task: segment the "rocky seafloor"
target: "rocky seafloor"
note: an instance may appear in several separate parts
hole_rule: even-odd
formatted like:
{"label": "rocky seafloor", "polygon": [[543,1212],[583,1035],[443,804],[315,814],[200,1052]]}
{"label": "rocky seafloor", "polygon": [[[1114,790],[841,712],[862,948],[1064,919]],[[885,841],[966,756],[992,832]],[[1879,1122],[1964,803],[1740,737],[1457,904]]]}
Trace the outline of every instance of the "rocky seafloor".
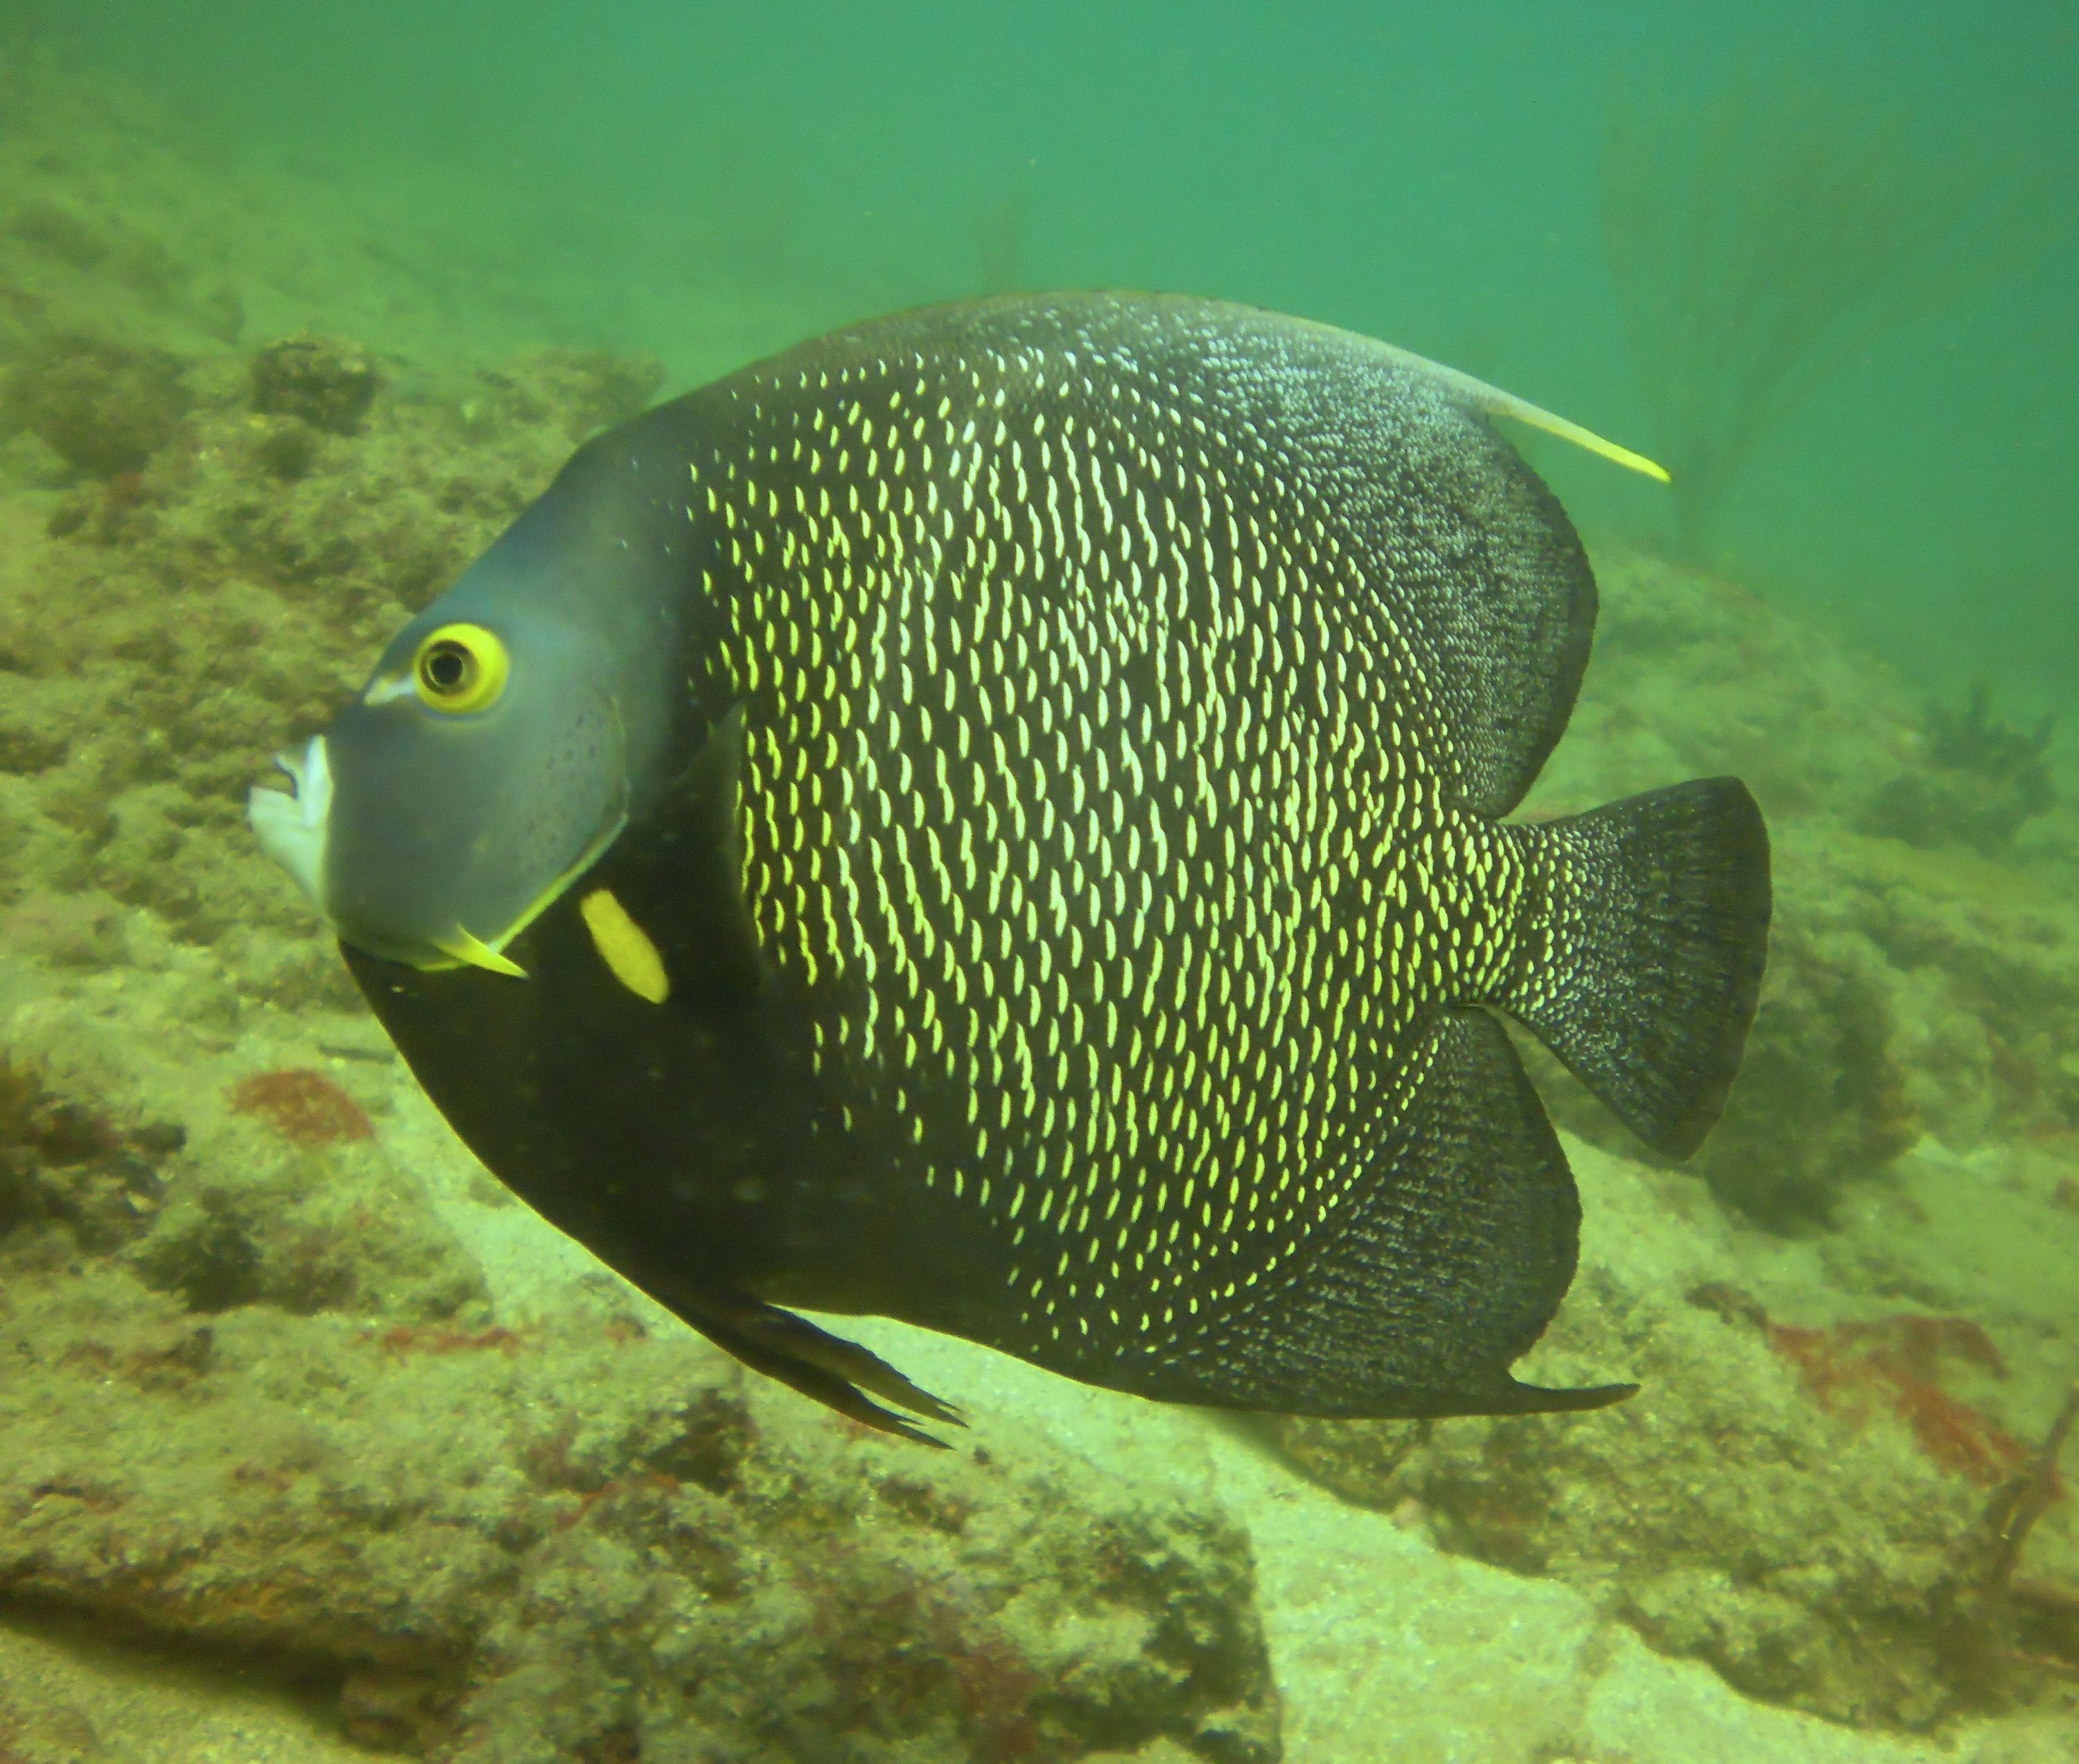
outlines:
{"label": "rocky seafloor", "polygon": [[271,227],[263,201],[58,82],[0,87],[0,1760],[318,1760],[385,1754],[483,1763],[1072,1760],[1925,1761],[2026,1764],[2079,1756],[2079,1529],[2046,1445],[2079,1364],[2079,782],[1995,693],[1935,702],[1741,588],[1606,547],[1603,627],[1583,705],[1529,809],[1551,814],[1701,772],[1746,776],[1776,830],[1779,929],[1747,1071],[1720,1131],[1688,1167],[1655,1167],[1557,1072],[1541,1068],[1585,1196],[1582,1276],[1525,1374],[1551,1382],[1639,1378],[1637,1399],[1594,1414],[1412,1425],[1219,1420],[1081,1389],[969,1347],[877,1325],[872,1335],[976,1423],[952,1453],[871,1435],[741,1370],[558,1240],[472,1164],[419,1096],[291,888],[252,848],[242,798],[272,754],[358,684],[376,646],[536,492],[576,438],[652,394],[654,366],[569,348],[462,364],[411,262],[349,250],[316,274],[318,196]]}

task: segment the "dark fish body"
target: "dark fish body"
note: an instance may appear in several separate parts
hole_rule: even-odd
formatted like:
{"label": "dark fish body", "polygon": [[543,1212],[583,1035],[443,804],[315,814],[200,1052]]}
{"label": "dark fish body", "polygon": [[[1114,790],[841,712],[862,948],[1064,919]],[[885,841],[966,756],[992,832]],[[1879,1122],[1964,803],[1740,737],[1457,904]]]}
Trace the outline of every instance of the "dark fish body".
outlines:
{"label": "dark fish body", "polygon": [[[1081,1379],[1169,1400],[1329,1414],[1412,1414],[1592,1406],[1624,1390],[1540,1391],[1510,1379],[1571,1279],[1579,1206],[1562,1152],[1495,1012],[1526,1023],[1657,1149],[1690,1150],[1721,1108],[1753,1011],[1769,911],[1766,834],[1740,785],[1705,780],[1555,823],[1505,823],[1565,725],[1590,648],[1596,589],[1571,525],[1450,375],[1343,333],[1205,302],[1099,296],[994,302],[898,317],[805,344],[598,438],[471,576],[554,565],[558,618],[611,623],[634,685],[615,688],[630,759],[623,828],[504,948],[527,979],[465,966],[429,972],[349,949],[356,977],[436,1102],[490,1167],[554,1223],[745,1358],[873,1420],[862,1390],[940,1413],[877,1362],[772,1307],[882,1313],[973,1338]],[[655,961],[634,978],[616,938]]]}

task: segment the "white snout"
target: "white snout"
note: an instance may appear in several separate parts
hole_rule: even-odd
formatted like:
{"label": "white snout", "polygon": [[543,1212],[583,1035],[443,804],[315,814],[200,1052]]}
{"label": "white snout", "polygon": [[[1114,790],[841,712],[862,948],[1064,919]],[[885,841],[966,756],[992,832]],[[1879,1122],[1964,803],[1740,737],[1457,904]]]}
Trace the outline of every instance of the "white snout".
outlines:
{"label": "white snout", "polygon": [[291,780],[292,790],[257,785],[249,794],[248,819],[265,851],[288,872],[321,913],[327,911],[323,889],[324,852],[333,788],[324,736],[313,736],[299,757],[287,752],[276,756],[274,765]]}

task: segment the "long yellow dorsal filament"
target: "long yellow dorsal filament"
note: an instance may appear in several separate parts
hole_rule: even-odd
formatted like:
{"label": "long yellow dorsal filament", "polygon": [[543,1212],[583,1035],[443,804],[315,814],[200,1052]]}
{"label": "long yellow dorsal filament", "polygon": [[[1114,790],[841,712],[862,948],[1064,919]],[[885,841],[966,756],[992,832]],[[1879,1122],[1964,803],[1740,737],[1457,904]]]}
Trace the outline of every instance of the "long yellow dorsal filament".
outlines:
{"label": "long yellow dorsal filament", "polygon": [[1672,481],[1667,470],[1654,460],[1607,440],[1579,425],[1521,401],[1512,400],[1495,408],[1499,413],[1511,417],[1574,444],[1622,467],[1664,484]]}
{"label": "long yellow dorsal filament", "polygon": [[1389,345],[1373,344],[1381,354],[1434,377],[1457,394],[1470,408],[1491,414],[1507,417],[1567,441],[1627,469],[1665,484],[1671,481],[1670,472],[1654,460],[1611,442],[1580,425],[1470,375]]}
{"label": "long yellow dorsal filament", "polygon": [[609,890],[597,889],[585,895],[579,902],[579,912],[603,960],[617,980],[634,995],[653,1004],[663,1003],[670,993],[669,978],[655,945]]}

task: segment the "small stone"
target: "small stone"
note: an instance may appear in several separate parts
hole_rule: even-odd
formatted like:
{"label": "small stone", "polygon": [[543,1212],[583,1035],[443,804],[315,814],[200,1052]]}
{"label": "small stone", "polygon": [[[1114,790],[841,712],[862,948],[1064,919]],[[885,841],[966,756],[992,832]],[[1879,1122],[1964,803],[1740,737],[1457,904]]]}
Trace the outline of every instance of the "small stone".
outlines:
{"label": "small stone", "polygon": [[367,350],[353,341],[301,333],[276,341],[258,352],[253,364],[253,408],[263,415],[299,418],[316,428],[341,435],[356,433],[372,403],[381,379]]}

